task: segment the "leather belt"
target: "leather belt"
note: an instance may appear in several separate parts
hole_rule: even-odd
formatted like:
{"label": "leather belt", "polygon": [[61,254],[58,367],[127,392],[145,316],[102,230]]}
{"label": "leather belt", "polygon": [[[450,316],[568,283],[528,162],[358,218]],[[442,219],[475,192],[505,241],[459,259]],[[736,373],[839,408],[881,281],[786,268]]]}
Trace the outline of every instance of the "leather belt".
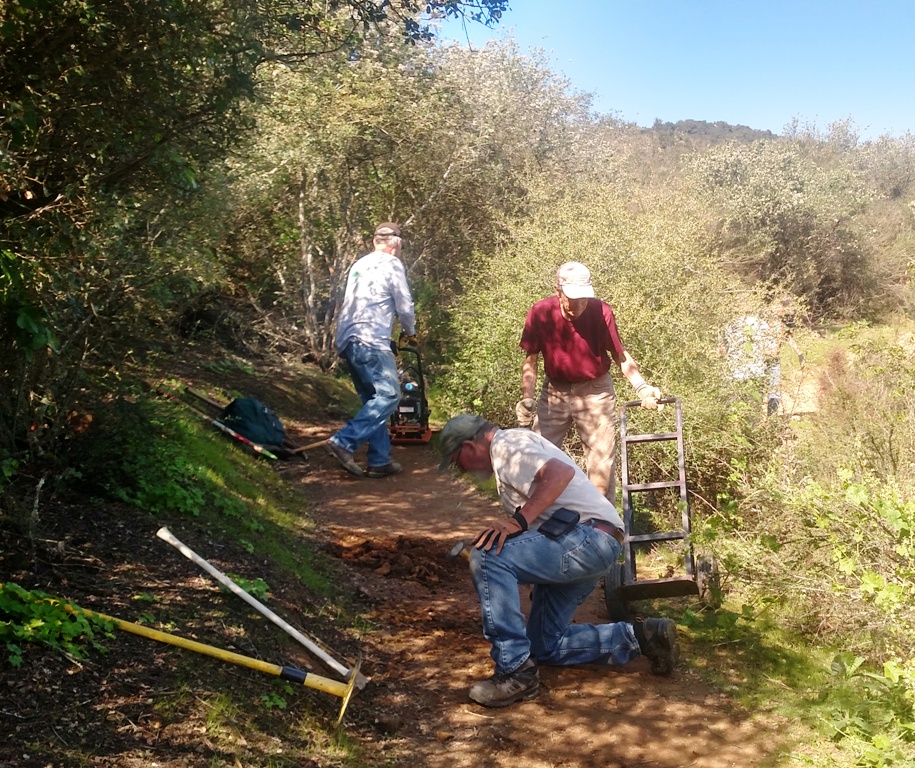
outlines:
{"label": "leather belt", "polygon": [[620,544],[624,544],[624,536],[623,531],[610,523],[599,519],[592,518],[585,523],[596,529],[607,533],[617,540]]}

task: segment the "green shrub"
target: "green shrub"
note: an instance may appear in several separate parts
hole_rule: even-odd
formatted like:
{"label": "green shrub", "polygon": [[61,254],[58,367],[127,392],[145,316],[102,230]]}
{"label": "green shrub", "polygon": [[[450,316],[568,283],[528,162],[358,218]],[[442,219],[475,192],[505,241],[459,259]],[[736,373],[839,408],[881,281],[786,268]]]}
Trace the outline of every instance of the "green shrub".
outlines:
{"label": "green shrub", "polygon": [[836,656],[831,666],[831,680],[823,694],[828,700],[829,722],[835,740],[849,740],[857,743],[858,764],[868,766],[910,765],[915,741],[915,667],[911,661],[904,663],[894,660],[886,662],[880,671],[866,668],[864,657],[845,652]]}
{"label": "green shrub", "polygon": [[[268,584],[261,578],[256,578],[252,580],[230,573],[225,574],[237,585],[250,595],[261,602],[265,601],[269,588]],[[220,590],[224,592],[228,593],[229,589],[220,584]]]}
{"label": "green shrub", "polygon": [[[766,458],[747,494],[720,507],[732,534],[718,537],[723,567],[738,583],[741,591],[768,602],[784,627],[803,633],[811,642],[841,648],[853,657],[860,656],[854,668],[884,669],[884,673],[853,674],[847,669],[840,687],[855,705],[844,708],[836,731],[879,740],[884,726],[904,736],[908,728],[899,686],[910,686],[911,670],[891,679],[897,660],[915,658],[915,487],[910,469],[915,465],[915,437],[911,429],[915,367],[906,337],[879,340],[859,327],[854,336],[849,353],[839,349],[828,354],[820,379],[818,410],[795,424],[779,448]],[[877,714],[887,705],[898,723],[882,726]]]}
{"label": "green shrub", "polygon": [[915,467],[915,382],[915,355],[912,338],[903,334],[886,340],[860,333],[847,351],[839,348],[829,354],[819,378],[819,406],[810,429],[804,433],[799,451],[816,476],[836,477],[840,468],[849,468],[858,476],[870,476],[903,485],[910,485]]}
{"label": "green shrub", "polygon": [[175,404],[139,398],[135,400],[119,398],[97,407],[89,434],[74,443],[71,453],[88,491],[109,498],[118,499],[153,512],[171,509],[194,515],[198,515],[205,501],[205,485],[199,482],[199,468],[191,458],[187,429]]}
{"label": "green shrub", "polygon": [[23,645],[29,643],[39,643],[78,658],[84,658],[88,648],[100,651],[106,650],[95,639],[97,632],[109,633],[113,626],[110,622],[94,616],[89,617],[80,612],[69,611],[58,601],[45,593],[27,590],[12,582],[0,585],[0,641],[6,649],[9,663],[18,667],[23,659]]}
{"label": "green shrub", "polygon": [[693,195],[706,198],[710,231],[715,231],[721,251],[734,268],[752,282],[777,282],[805,299],[818,316],[825,314],[857,316],[869,309],[871,297],[879,297],[882,287],[875,284],[866,237],[857,219],[875,197],[848,159],[812,142],[802,140],[760,141],[747,144],[736,141],[714,147],[692,159],[691,171],[696,184]]}
{"label": "green shrub", "polygon": [[[473,270],[464,276],[465,294],[453,313],[451,359],[447,370],[437,381],[447,415],[471,409],[504,426],[514,425],[514,405],[520,396],[523,353],[518,344],[530,305],[552,294],[556,268],[566,260],[580,260],[590,268],[597,295],[613,307],[623,344],[639,364],[645,378],[669,394],[683,399],[689,484],[702,508],[710,512],[719,493],[735,494],[732,484],[735,467],[754,467],[753,456],[771,453],[775,433],[743,406],[721,407],[734,398],[719,347],[719,332],[733,316],[737,287],[709,251],[706,235],[687,202],[679,198],[638,200],[623,195],[606,185],[582,183],[560,191],[543,191],[533,197],[530,215],[512,224],[504,247],[487,258],[480,258]],[[619,403],[635,397],[617,367],[612,367]]]}
{"label": "green shrub", "polygon": [[245,502],[226,487],[220,472],[232,470],[224,466],[226,453],[238,450],[228,440],[207,428],[204,421],[179,402],[172,400],[138,398],[132,401],[120,398],[100,406],[95,415],[90,432],[71,446],[71,460],[78,470],[82,489],[106,498],[120,500],[153,513],[172,511],[198,517],[207,505],[218,509],[227,516],[236,517],[244,512]]}

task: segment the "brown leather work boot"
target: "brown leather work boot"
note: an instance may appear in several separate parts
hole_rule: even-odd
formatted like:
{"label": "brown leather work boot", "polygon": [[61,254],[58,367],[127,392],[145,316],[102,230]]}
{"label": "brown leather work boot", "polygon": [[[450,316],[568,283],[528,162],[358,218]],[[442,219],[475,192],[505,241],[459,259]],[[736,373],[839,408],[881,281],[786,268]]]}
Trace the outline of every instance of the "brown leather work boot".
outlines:
{"label": "brown leather work boot", "polygon": [[326,451],[339,462],[342,467],[352,474],[361,477],[365,474],[362,469],[355,461],[352,453],[330,440],[325,445]]}
{"label": "brown leather work boot", "polygon": [[652,672],[659,675],[670,676],[679,658],[679,646],[677,638],[677,630],[675,622],[666,618],[647,618],[639,622],[634,623],[633,628],[642,654],[651,660]]}
{"label": "brown leather work boot", "polygon": [[518,701],[533,699],[539,694],[539,673],[536,663],[529,658],[520,668],[509,674],[495,674],[488,680],[477,682],[470,689],[469,696],[475,702],[488,707],[506,707]]}
{"label": "brown leather work boot", "polygon": [[399,474],[403,471],[402,465],[397,462],[392,461],[387,464],[380,466],[368,466],[365,471],[365,476],[372,478],[382,478]]}

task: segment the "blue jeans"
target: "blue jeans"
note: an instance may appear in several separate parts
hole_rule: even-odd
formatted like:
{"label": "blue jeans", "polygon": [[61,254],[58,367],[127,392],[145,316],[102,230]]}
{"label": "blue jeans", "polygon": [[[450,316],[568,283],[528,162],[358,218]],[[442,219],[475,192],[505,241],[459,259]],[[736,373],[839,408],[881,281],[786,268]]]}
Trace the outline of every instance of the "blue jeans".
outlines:
{"label": "blue jeans", "polygon": [[[470,556],[471,575],[480,600],[484,635],[492,645],[491,653],[498,675],[516,671],[531,655],[539,664],[564,665],[590,663],[623,664],[641,654],[631,624],[625,622],[604,624],[570,624],[576,609],[588,596],[611,565],[617,562],[622,546],[609,534],[584,525],[579,525],[557,540],[534,531],[525,532],[507,540],[500,555],[472,548]],[[533,584],[531,615],[526,624],[520,605],[519,584]]]}
{"label": "blue jeans", "polygon": [[330,440],[352,454],[364,443],[368,443],[367,462],[370,467],[384,466],[391,461],[391,445],[387,422],[400,402],[400,386],[395,357],[391,350],[368,346],[353,339],[340,354],[347,362],[355,389],[363,404],[358,414],[351,419]]}

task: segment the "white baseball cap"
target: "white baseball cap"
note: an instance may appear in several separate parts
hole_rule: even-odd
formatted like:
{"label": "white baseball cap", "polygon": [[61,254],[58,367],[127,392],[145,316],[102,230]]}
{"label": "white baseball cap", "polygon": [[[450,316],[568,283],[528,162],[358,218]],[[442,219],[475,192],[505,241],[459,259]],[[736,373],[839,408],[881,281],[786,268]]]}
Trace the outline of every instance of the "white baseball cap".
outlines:
{"label": "white baseball cap", "polygon": [[567,262],[557,269],[557,286],[568,299],[590,298],[595,296],[592,284],[590,271],[586,266],[578,262]]}

